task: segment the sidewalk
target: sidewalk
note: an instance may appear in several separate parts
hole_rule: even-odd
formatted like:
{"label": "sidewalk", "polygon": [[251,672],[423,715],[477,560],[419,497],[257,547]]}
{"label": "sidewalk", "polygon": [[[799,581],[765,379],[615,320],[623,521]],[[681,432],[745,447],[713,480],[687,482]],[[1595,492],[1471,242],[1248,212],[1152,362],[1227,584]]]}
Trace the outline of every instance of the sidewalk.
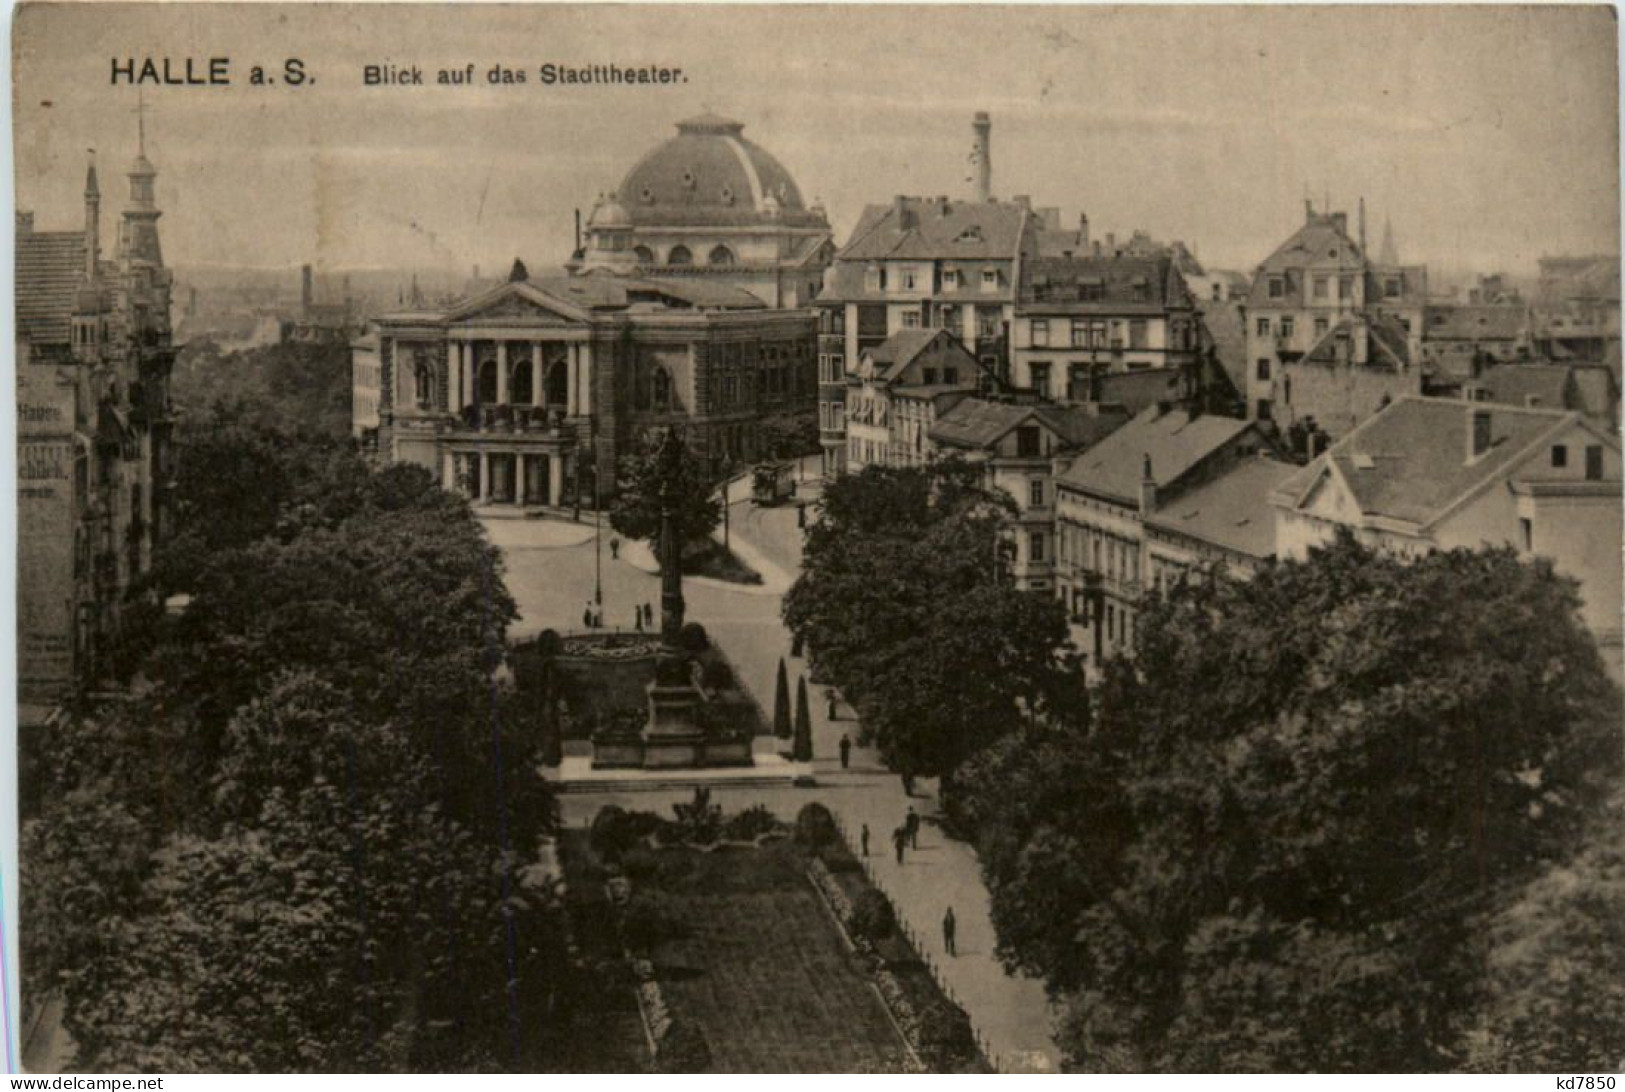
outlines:
{"label": "sidewalk", "polygon": [[[816,798],[827,805],[842,823],[854,854],[859,851],[858,834],[864,823],[869,825],[872,879],[886,893],[943,982],[966,1011],[1002,1072],[1060,1072],[1060,1055],[1052,1040],[1052,1014],[1042,982],[1007,974],[996,958],[990,901],[973,847],[945,838],[933,820],[937,813],[934,784],[920,780],[913,799],[904,795],[899,777],[886,772],[876,751],[855,745],[860,726],[844,703],[837,709],[840,719],[830,722],[823,687],[809,685],[818,789],[801,791],[792,807]],[[777,659],[783,657],[793,680],[807,671],[807,661],[789,656],[790,636],[775,617],[770,639],[766,626],[715,626],[710,629],[765,709],[771,709]],[[902,865],[897,865],[889,837],[911,806],[924,818],[917,850],[906,850]],[[957,958],[946,957],[940,922],[951,905],[957,922]],[[850,770],[840,770],[837,744],[843,733],[853,740]],[[740,530],[750,525],[738,520],[732,533],[736,551],[746,540]]]}

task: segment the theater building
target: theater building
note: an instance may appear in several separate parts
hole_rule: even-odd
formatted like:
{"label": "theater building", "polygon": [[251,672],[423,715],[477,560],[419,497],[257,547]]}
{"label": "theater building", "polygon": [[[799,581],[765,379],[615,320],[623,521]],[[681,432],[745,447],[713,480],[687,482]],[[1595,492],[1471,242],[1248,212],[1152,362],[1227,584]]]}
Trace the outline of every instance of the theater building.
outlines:
{"label": "theater building", "polygon": [[397,312],[377,320],[379,455],[391,461],[419,463],[480,505],[539,507],[592,504],[613,494],[616,460],[648,428],[681,425],[716,471],[758,457],[758,425],[768,416],[811,413],[816,398],[815,321],[811,312],[774,309],[741,288],[703,281],[648,279],[605,271],[629,240],[620,237],[600,241],[598,271],[577,276],[530,279],[518,261],[507,283],[445,309]]}

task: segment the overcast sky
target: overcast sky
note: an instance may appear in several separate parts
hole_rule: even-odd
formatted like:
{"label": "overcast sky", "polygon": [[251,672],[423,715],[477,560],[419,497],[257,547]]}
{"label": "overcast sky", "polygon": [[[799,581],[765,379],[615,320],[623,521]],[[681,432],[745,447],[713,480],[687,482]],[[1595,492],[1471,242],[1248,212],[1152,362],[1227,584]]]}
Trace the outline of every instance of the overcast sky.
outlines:
{"label": "overcast sky", "polygon": [[[1373,250],[1390,216],[1403,259],[1454,268],[1528,270],[1542,253],[1617,251],[1619,232],[1616,25],[1609,8],[916,8],[221,6],[217,5],[24,8],[15,26],[17,200],[47,229],[79,226],[85,149],[98,149],[105,211],[123,205],[123,172],[135,149],[136,88],[110,85],[110,58],[230,56],[233,87],[149,87],[148,154],[155,163],[168,262],[283,267],[311,259],[329,267],[504,267],[516,253],[537,266],[561,263],[571,246],[572,212],[609,188],[682,117],[707,109],[730,115],[792,171],[808,200],[823,198],[842,243],[863,205],[901,193],[966,195],[972,113],[993,115],[994,192],[1088,213],[1097,235],[1141,229],[1194,243],[1207,265],[1251,269],[1301,221],[1305,191],[1351,213],[1365,194]],[[530,70],[526,87],[363,88],[361,66],[381,62],[436,68],[505,64]],[[534,70],[545,61],[680,66],[689,82],[671,88],[539,87]],[[286,57],[302,57],[315,83],[299,89],[249,87],[250,65],[278,68]]]}

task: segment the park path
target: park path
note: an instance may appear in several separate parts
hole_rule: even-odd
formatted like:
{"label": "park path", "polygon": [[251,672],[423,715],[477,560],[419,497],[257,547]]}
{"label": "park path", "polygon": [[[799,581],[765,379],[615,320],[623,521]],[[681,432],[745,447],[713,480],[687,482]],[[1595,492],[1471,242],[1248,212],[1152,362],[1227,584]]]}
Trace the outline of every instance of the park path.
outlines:
{"label": "park path", "polygon": [[[1041,982],[1006,972],[996,958],[989,900],[977,857],[969,845],[946,838],[936,826],[935,784],[920,780],[911,799],[871,749],[853,746],[850,770],[840,769],[837,744],[844,733],[855,741],[858,727],[848,707],[829,718],[823,690],[809,682],[817,788],[718,786],[713,796],[731,811],[759,802],[788,819],[806,802],[821,801],[836,814],[855,853],[863,825],[871,831],[870,875],[891,900],[950,993],[967,1011],[990,1056],[1006,1072],[1058,1072],[1060,1059],[1051,1035],[1052,1013]],[[781,596],[761,588],[737,588],[712,581],[684,581],[689,618],[703,624],[765,711],[773,708],[777,663],[783,657],[792,689],[807,670],[806,661],[790,656],[791,638],[780,618]],[[594,581],[593,542],[559,545],[560,537],[539,529],[506,528],[498,543],[506,554],[508,583],[522,613],[514,634],[534,633],[543,628],[576,629]],[[799,567],[801,538],[794,507],[757,509],[749,502],[747,482],[730,490],[730,534],[741,557],[764,557],[792,577]],[[658,579],[635,564],[640,555],[623,547],[616,561],[604,547],[602,565],[606,624],[626,626],[635,602],[658,602]],[[561,805],[566,823],[585,823],[605,803],[663,811],[690,794],[682,790],[562,796]],[[906,851],[900,866],[891,851],[890,835],[912,806],[925,819],[917,850]],[[957,924],[958,957],[946,956],[941,927],[944,911],[952,906]]]}

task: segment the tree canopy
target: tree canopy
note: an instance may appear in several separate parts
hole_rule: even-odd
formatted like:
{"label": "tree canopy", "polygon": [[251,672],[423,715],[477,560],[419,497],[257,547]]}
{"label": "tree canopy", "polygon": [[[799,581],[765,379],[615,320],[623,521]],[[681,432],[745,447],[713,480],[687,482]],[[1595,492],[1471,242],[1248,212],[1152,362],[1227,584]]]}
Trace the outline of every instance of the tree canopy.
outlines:
{"label": "tree canopy", "polygon": [[1055,655],[1066,639],[1063,606],[1051,597],[1016,591],[1002,567],[1002,534],[1014,503],[982,487],[979,470],[958,460],[923,468],[891,469],[872,467],[829,484],[818,520],[807,529],[803,572],[786,597],[783,615],[823,673],[837,681],[860,713],[865,741],[873,740],[893,770],[923,776],[948,775],[961,762],[1043,704],[1060,669]]}
{"label": "tree canopy", "polygon": [[[526,1068],[524,1031],[545,1021],[563,952],[556,901],[528,867],[555,814],[537,769],[538,743],[520,731],[511,692],[494,678],[515,607],[503,585],[500,559],[462,499],[440,491],[419,468],[372,469],[344,446],[291,438],[225,415],[182,448],[177,503],[186,563],[167,553],[158,564],[161,585],[191,596],[185,610],[154,625],[132,698],[61,727],[38,765],[42,807],[24,823],[30,985],[62,989],[66,1023],[90,1063],[121,1068],[318,1070]],[[229,490],[198,466],[205,457],[219,468],[241,468],[263,491]],[[212,504],[225,510],[217,526],[206,518]]]}
{"label": "tree canopy", "polygon": [[[1036,722],[973,760],[961,772],[962,810],[978,833],[1002,959],[1010,966],[1043,976],[1062,1004],[1061,1041],[1073,1066],[1096,1070],[1436,1071],[1473,1065],[1474,1012],[1486,983],[1485,922],[1538,875],[1567,858],[1620,774],[1619,699],[1581,622],[1573,583],[1506,550],[1440,552],[1405,565],[1344,539],[1301,562],[1281,564],[1244,583],[1217,576],[1150,599],[1137,624],[1134,657],[1110,662],[1090,713]],[[1598,928],[1578,905],[1571,914],[1576,937]],[[1508,967],[1509,992],[1527,968]]]}
{"label": "tree canopy", "polygon": [[[643,432],[635,449],[620,459],[617,470],[617,494],[610,508],[610,526],[621,535],[652,542],[659,538],[663,473],[658,454],[665,434],[662,430],[650,429]],[[721,521],[721,505],[713,495],[714,484],[707,475],[703,455],[685,444],[682,458],[678,460],[674,494],[677,502],[673,513],[684,541],[706,538]]]}

